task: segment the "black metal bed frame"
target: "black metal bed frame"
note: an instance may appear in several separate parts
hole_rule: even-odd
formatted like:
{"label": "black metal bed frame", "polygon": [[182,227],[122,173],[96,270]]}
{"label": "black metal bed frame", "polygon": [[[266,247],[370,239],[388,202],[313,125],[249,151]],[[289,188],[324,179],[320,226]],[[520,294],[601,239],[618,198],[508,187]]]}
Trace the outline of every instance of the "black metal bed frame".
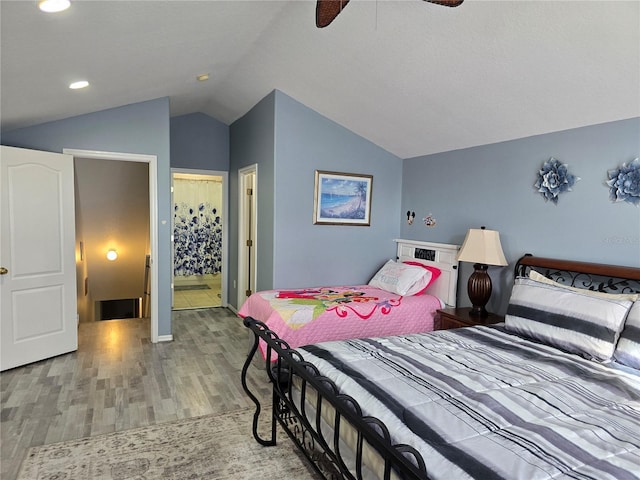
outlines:
{"label": "black metal bed frame", "polygon": [[[409,445],[393,445],[387,428],[383,422],[374,417],[364,415],[357,401],[351,397],[340,392],[338,387],[329,379],[322,376],[314,365],[305,361],[302,355],[291,347],[260,321],[247,316],[243,324],[253,332],[254,340],[242,370],[241,379],[243,388],[256,407],[253,419],[252,431],[256,441],[265,446],[276,445],[277,424],[279,423],[294,443],[309,460],[316,471],[325,479],[361,479],[363,474],[363,454],[366,443],[375,450],[384,464],[384,480],[390,479],[392,472],[396,478],[411,480],[424,480],[429,478],[425,462],[419,452]],[[532,269],[560,283],[581,288],[611,293],[640,293],[640,269],[583,262],[577,262],[537,257],[527,254],[518,260],[515,267],[515,276],[524,276]],[[262,340],[266,345],[266,356],[265,365],[268,378],[272,386],[272,403],[270,407],[270,438],[262,438],[257,430],[262,406],[247,384],[247,372]],[[353,462],[345,460],[339,434],[346,424],[352,426],[357,435]],[[329,407],[335,412],[332,422],[333,433],[329,439],[322,432],[323,412]],[[309,414],[307,404],[312,404],[315,413]],[[296,399],[294,392],[294,383],[301,398]]]}
{"label": "black metal bed frame", "polygon": [[529,271],[533,269],[550,279],[564,285],[604,293],[640,293],[640,269],[626,266],[615,266],[595,263],[571,261],[539,257],[530,254],[526,254],[516,262],[515,271],[515,276],[527,276]]}
{"label": "black metal bed frame", "polygon": [[[243,324],[254,333],[254,341],[242,370],[242,387],[256,406],[252,427],[253,435],[257,442],[265,446],[276,445],[276,427],[278,423],[307,458],[318,473],[325,479],[361,479],[363,474],[363,454],[366,443],[374,448],[384,463],[384,479],[390,479],[392,470],[400,479],[415,480],[428,478],[424,461],[419,453],[410,445],[392,445],[387,427],[383,422],[373,416],[365,416],[356,400],[340,392],[337,386],[329,379],[320,375],[316,367],[303,359],[302,355],[282,340],[263,323],[250,317],[246,317]],[[258,399],[250,390],[247,384],[246,375],[261,340],[266,343],[266,371],[273,388],[270,438],[263,439],[258,432],[258,423],[262,408]],[[342,454],[343,448],[340,443],[340,433],[346,423],[354,428],[357,435],[354,463],[348,465]],[[335,413],[332,423],[333,435],[327,439],[322,432],[323,413],[329,406]],[[301,397],[296,401],[294,395],[294,382]],[[307,406],[311,402],[315,414],[309,415]],[[273,363],[267,359],[277,358]]]}

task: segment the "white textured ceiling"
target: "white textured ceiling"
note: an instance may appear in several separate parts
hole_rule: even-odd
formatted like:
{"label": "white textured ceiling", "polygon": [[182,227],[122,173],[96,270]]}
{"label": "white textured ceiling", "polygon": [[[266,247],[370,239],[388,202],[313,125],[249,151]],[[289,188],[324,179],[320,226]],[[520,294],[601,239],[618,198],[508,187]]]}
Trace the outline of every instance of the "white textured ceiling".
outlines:
{"label": "white textured ceiling", "polygon": [[[314,0],[274,1],[124,1],[72,0],[71,10],[55,15],[41,13],[35,6],[35,0],[1,0],[1,117],[3,131],[165,96],[169,96],[172,116],[201,111],[229,125],[275,88],[400,157],[405,158],[627,118],[640,116],[640,1],[493,1],[469,0],[454,9],[415,0],[353,0],[328,28],[316,29]],[[89,79],[91,87],[82,91],[69,91],[66,85],[79,78]],[[196,82],[196,74],[211,73],[209,82]]]}

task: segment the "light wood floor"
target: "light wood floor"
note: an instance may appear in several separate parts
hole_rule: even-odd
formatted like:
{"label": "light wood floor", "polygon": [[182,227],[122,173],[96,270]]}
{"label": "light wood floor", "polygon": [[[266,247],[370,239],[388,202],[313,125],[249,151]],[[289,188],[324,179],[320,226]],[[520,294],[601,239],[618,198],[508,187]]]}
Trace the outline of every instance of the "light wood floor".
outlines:
{"label": "light wood floor", "polygon": [[[80,324],[79,330],[79,348],[77,352],[0,373],[1,387],[1,466],[0,477],[4,480],[13,480],[29,447],[160,423],[178,419],[228,411],[253,406],[241,387],[240,372],[249,347],[249,334],[238,317],[226,308],[173,311],[173,342],[150,344],[149,319],[113,320]],[[263,364],[256,361],[250,370],[250,384],[259,397],[270,403],[270,392]],[[247,441],[254,441],[247,426]]]}

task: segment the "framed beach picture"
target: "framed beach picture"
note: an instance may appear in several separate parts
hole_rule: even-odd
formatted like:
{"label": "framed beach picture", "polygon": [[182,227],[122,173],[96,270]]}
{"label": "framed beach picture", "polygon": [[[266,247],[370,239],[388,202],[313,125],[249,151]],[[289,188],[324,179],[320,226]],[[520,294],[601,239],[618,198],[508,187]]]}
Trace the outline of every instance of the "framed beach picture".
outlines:
{"label": "framed beach picture", "polygon": [[369,175],[322,171],[316,170],[315,175],[314,210],[314,224],[339,225],[349,225],[370,226],[370,219],[372,186],[373,176]]}

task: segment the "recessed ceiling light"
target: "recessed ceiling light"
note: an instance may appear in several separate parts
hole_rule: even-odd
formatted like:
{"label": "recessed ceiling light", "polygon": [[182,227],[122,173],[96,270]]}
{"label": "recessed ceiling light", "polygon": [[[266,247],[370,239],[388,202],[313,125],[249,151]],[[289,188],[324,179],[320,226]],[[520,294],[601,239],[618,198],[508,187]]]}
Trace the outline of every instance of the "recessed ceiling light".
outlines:
{"label": "recessed ceiling light", "polygon": [[89,82],[85,80],[81,80],[83,81],[77,81],[70,84],[69,87],[71,89],[80,89],[85,88],[89,86]]}
{"label": "recessed ceiling light", "polygon": [[209,80],[209,74],[207,73],[203,74],[201,74],[196,77],[198,81],[205,81]]}
{"label": "recessed ceiling light", "polygon": [[39,10],[49,13],[55,13],[63,11],[70,7],[70,0],[39,0],[38,3]]}

